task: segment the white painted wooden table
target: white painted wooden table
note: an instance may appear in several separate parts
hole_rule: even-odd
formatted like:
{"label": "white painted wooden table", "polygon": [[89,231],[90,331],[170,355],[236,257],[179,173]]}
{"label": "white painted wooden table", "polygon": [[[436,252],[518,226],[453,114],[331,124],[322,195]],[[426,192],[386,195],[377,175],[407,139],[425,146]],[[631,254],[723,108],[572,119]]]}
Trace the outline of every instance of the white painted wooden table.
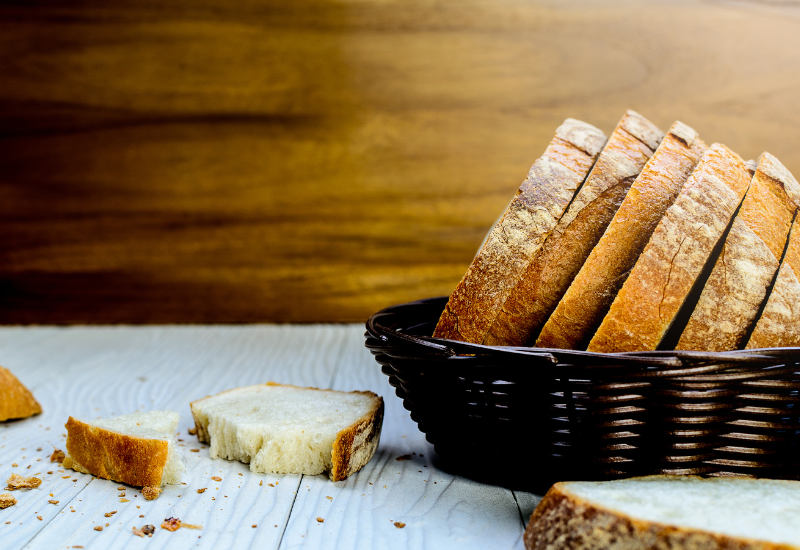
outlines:
{"label": "white painted wooden table", "polygon": [[[42,415],[21,421],[0,423],[0,483],[13,472],[41,477],[44,483],[37,489],[13,492],[19,504],[0,511],[0,549],[111,548],[362,548],[521,548],[524,526],[539,498],[535,495],[482,484],[436,470],[432,451],[364,344],[362,325],[258,326],[52,327],[0,328],[0,363],[16,374],[33,392],[45,410]],[[226,389],[270,381],[344,390],[372,390],[385,398],[386,412],[380,446],[371,463],[346,481],[333,483],[324,476],[251,474],[246,464],[209,459],[208,448],[186,433],[192,425],[188,404],[191,400]],[[158,500],[145,502],[138,490],[128,488],[125,503],[120,502],[117,483],[63,469],[48,460],[54,447],[64,450],[66,417],[96,418],[154,409],[172,409],[181,412],[180,437],[187,468],[183,485],[168,486]],[[173,533],[159,528],[151,539],[133,536],[132,526],[155,525],[172,516],[203,527],[202,531],[181,529]],[[396,461],[401,455],[412,455],[412,460]]]}

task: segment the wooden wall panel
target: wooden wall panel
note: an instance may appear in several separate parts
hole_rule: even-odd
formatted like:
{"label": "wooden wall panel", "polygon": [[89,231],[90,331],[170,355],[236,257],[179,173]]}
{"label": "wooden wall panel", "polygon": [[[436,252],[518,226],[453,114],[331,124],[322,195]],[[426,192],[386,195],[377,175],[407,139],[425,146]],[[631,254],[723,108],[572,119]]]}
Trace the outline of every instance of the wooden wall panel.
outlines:
{"label": "wooden wall panel", "polygon": [[451,292],[481,241],[563,118],[579,117],[610,131],[626,108],[634,108],[666,129],[676,117],[695,127],[708,142],[722,141],[747,158],[767,149],[799,173],[800,112],[794,107],[800,84],[800,9],[790,4],[746,2],[539,1],[268,1],[174,0],[170,2],[82,0],[65,7],[59,2],[0,2],[0,288],[0,323],[302,322],[362,320],[385,305]]}

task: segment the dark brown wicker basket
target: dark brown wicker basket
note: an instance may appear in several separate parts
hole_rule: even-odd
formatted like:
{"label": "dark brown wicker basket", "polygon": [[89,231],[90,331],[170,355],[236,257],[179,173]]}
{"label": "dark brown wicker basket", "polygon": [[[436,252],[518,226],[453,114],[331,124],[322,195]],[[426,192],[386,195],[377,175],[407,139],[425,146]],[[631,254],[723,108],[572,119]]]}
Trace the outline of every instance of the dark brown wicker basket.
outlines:
{"label": "dark brown wicker basket", "polygon": [[554,481],[571,479],[598,480],[653,474],[748,475],[775,478],[800,479],[800,406],[800,348],[781,348],[715,353],[669,351],[611,354],[535,348],[490,347],[430,337],[448,298],[439,297],[391,307],[374,314],[367,323],[366,343],[414,420],[447,466],[467,476],[497,483],[541,490]]}

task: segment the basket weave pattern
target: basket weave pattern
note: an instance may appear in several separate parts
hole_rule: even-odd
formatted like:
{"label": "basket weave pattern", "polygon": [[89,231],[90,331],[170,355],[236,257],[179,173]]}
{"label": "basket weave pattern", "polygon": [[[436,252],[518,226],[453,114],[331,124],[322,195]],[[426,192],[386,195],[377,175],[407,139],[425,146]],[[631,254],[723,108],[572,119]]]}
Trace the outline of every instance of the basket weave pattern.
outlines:
{"label": "basket weave pattern", "polygon": [[391,307],[374,314],[367,323],[366,343],[414,420],[442,458],[475,475],[529,472],[543,483],[566,479],[600,480],[652,474],[749,475],[776,478],[800,478],[800,416],[800,347],[718,353],[669,351],[609,354],[550,349],[482,346],[430,337],[448,298],[439,297]]}

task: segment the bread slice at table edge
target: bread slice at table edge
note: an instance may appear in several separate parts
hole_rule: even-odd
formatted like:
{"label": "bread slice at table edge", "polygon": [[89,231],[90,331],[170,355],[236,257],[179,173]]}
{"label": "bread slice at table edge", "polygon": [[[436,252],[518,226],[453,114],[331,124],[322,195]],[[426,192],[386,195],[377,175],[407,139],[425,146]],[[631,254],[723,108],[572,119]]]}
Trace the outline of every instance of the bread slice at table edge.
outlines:
{"label": "bread slice at table edge", "polygon": [[31,392],[7,369],[0,365],[0,421],[21,419],[42,413],[42,408]]}
{"label": "bread slice at table edge", "polygon": [[[337,433],[332,450],[332,468],[328,475],[332,481],[339,481],[345,479],[363,467],[372,457],[379,444],[384,412],[384,403],[382,397],[370,391],[340,392],[336,390],[328,390],[312,387],[306,387],[272,382],[268,382],[259,386],[274,387],[289,387],[302,390],[341,393],[361,394],[372,398],[373,406],[367,413],[353,423]],[[196,434],[200,442],[210,443],[210,438],[206,428],[200,420],[194,406],[202,401],[222,395],[236,392],[245,388],[234,388],[219,393],[192,401],[190,406],[195,424]]]}
{"label": "bread slice at table edge", "polygon": [[543,155],[536,160],[501,218],[492,229],[471,264],[451,295],[433,333],[433,337],[481,343],[508,293],[522,275],[532,257],[555,227],[591,168],[607,138],[599,129],[584,122],[568,118],[558,129]]}
{"label": "bread slice at table edge", "polygon": [[589,344],[588,351],[606,353],[656,350],[675,321],[682,308],[687,304],[689,295],[706,267],[714,264],[718,241],[723,238],[747,192],[752,179],[744,160],[722,144],[715,143],[706,150],[675,201],[662,218]]}
{"label": "bread slice at table edge", "polygon": [[69,458],[73,463],[70,467],[77,471],[138,487],[158,487],[162,485],[163,472],[169,457],[169,446],[167,440],[163,439],[137,437],[98,427],[69,416],[66,426],[68,435],[66,445]]}
{"label": "bread slice at table edge", "polygon": [[692,128],[677,120],[672,126],[631,187],[611,222],[542,329],[535,346],[548,348],[585,349],[657,225],[666,211],[676,198],[707,146]]}
{"label": "bread slice at table edge", "polygon": [[634,111],[628,110],[618,123],[586,179],[566,211],[540,249],[535,253],[524,274],[509,293],[491,326],[483,343],[489,345],[523,346],[534,341],[542,327],[615,214],[632,184],[663,138],[664,133],[650,121]]}
{"label": "bread slice at table edge", "polygon": [[800,207],[800,186],[784,166],[772,154],[764,153],[760,157],[752,185],[732,225],[721,252],[701,293],[697,303],[676,346],[678,350],[725,351],[744,347],[778,271],[795,211]]}

